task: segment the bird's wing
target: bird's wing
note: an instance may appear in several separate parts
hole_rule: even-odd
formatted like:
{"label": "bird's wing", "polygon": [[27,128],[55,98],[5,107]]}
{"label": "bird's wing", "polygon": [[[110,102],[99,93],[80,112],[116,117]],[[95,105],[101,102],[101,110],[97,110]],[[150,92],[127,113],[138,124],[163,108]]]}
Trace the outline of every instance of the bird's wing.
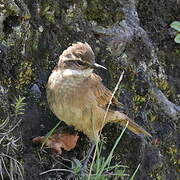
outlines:
{"label": "bird's wing", "polygon": [[103,85],[101,77],[97,75],[94,73],[89,77],[89,81],[90,87],[94,94],[96,98],[96,100],[98,104],[98,106],[106,108],[109,103],[111,99],[111,97],[112,99],[111,103],[111,107],[122,107],[123,105],[114,97],[112,98],[112,93],[110,90]]}

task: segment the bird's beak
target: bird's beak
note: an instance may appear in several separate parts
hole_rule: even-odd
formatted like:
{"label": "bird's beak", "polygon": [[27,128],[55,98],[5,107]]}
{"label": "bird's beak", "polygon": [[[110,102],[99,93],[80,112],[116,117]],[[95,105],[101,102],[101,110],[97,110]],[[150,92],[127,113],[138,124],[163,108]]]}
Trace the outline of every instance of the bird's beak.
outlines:
{"label": "bird's beak", "polygon": [[107,68],[99,64],[95,63],[94,63],[92,67],[95,68],[102,68],[106,70],[107,70]]}

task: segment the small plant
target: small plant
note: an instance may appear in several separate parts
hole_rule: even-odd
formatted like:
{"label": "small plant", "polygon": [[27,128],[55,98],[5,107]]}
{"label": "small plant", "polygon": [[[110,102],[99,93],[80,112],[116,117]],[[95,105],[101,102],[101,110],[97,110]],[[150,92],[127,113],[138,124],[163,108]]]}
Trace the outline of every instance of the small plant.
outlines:
{"label": "small plant", "polygon": [[25,102],[24,104],[25,97],[23,97],[19,96],[19,97],[15,99],[15,103],[11,105],[13,106],[11,107],[14,107],[14,114],[16,118],[19,114],[20,115],[24,114],[24,112]]}
{"label": "small plant", "polygon": [[43,144],[42,142],[41,149],[42,149],[48,140],[48,139],[55,131],[60,124],[61,122],[60,120],[47,134],[44,139]]}
{"label": "small plant", "polygon": [[111,151],[106,159],[102,157],[102,148],[103,144],[102,140],[101,142],[96,144],[95,157],[93,158],[95,158],[94,162],[92,162],[90,170],[88,177],[88,180],[96,180],[111,179],[117,177],[129,176],[129,175],[125,173],[125,168],[126,170],[127,166],[122,165],[119,163],[118,163],[115,165],[111,165],[111,164],[113,157],[114,151],[119,142],[123,135],[126,129],[128,124],[126,126],[121,133],[117,139]]}
{"label": "small plant", "polygon": [[98,143],[96,145],[94,160],[90,166],[91,167],[88,166],[83,175],[82,177],[81,172],[81,171],[83,167],[83,163],[77,159],[76,159],[71,160],[73,161],[67,160],[71,162],[71,167],[66,167],[66,169],[51,169],[41,173],[39,174],[42,175],[51,172],[68,172],[69,174],[68,179],[85,180],[106,180],[118,177],[128,177],[129,175],[125,173],[127,166],[122,165],[119,163],[112,165],[113,154],[115,149],[119,142],[126,128],[127,127],[125,127],[117,139],[112,149],[107,158],[103,157],[102,154],[102,147],[104,146],[104,142],[102,141],[101,141]]}
{"label": "small plant", "polygon": [[180,44],[180,21],[175,21],[171,23],[170,26],[177,31],[177,33],[174,39],[175,42],[179,44]]}

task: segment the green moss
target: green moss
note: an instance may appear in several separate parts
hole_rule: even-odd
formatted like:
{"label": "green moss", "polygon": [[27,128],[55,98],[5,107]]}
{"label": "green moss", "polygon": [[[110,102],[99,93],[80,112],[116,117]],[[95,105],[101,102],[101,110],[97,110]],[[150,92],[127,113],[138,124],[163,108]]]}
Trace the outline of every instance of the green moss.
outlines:
{"label": "green moss", "polygon": [[138,95],[135,95],[133,98],[133,102],[135,102],[135,104],[140,104],[146,102],[146,98],[142,96]]}
{"label": "green moss", "polygon": [[120,74],[117,72],[120,72],[121,68],[120,67],[116,61],[110,61],[112,62],[108,63],[108,66],[107,66],[111,76],[112,81],[111,85],[112,83],[112,87],[116,87],[115,86],[118,81]]}
{"label": "green moss", "polygon": [[39,49],[38,50],[39,42],[40,32],[38,31],[32,31],[30,30],[26,32],[28,37],[28,39],[25,43],[25,51],[29,56],[31,60],[32,62],[35,57],[36,57],[35,54],[38,53]]}
{"label": "green moss", "polygon": [[149,110],[147,113],[147,115],[148,119],[152,122],[158,119],[157,113],[152,110]]}
{"label": "green moss", "polygon": [[[167,71],[169,75],[171,75],[175,77],[177,76],[177,73],[175,73],[177,68],[180,67],[178,59],[180,58],[180,50],[178,49],[173,49],[173,51],[167,51],[160,50],[158,53],[158,57],[160,61],[164,67],[165,71]],[[168,98],[170,97],[171,99],[175,99],[177,98],[173,95],[176,94],[172,92],[172,90],[169,85],[168,80],[164,80],[158,79],[160,80],[156,80],[156,84],[165,94]]]}
{"label": "green moss", "polygon": [[12,80],[11,77],[7,77],[9,78],[5,78],[1,81],[0,82],[0,83],[9,88],[11,85]]}
{"label": "green moss", "polygon": [[172,146],[168,147],[166,151],[167,153],[170,157],[170,162],[174,165],[178,165],[180,162],[180,158],[178,158],[178,153],[177,155],[178,151],[178,150],[176,146],[174,145],[170,145]]}
{"label": "green moss", "polygon": [[15,3],[17,2],[13,0],[6,0],[3,2],[5,5],[6,6],[1,6],[1,8],[4,7],[10,16],[11,15],[20,15],[21,13],[21,17],[22,17],[26,20],[30,18],[31,16],[27,8],[27,7],[23,1],[21,2],[20,0],[19,3]]}
{"label": "green moss", "polygon": [[171,94],[171,91],[167,80],[163,79],[155,79],[155,81],[154,81],[157,87],[162,91],[164,92],[162,93],[166,93],[165,94],[168,98]]}
{"label": "green moss", "polygon": [[21,63],[20,68],[21,68],[17,76],[16,89],[22,90],[26,84],[27,85],[30,84],[33,79],[33,76],[32,63],[27,61],[25,61]]}
{"label": "green moss", "polygon": [[161,49],[158,53],[159,60],[163,63],[163,62],[167,64],[167,68],[168,66],[168,65],[172,64],[176,65],[174,64],[179,64],[178,61],[180,55],[178,54],[180,54],[180,50],[178,49],[173,49],[173,51],[167,52],[166,52],[162,50]]}
{"label": "green moss", "polygon": [[43,1],[40,7],[40,16],[48,21],[53,24],[57,23],[56,22],[56,15],[57,17],[59,13],[60,14],[59,8],[60,9],[58,5],[55,1],[51,1],[51,0],[49,1]]}
{"label": "green moss", "polygon": [[87,0],[87,7],[85,10],[85,17],[88,21],[92,21],[92,20],[97,22],[99,26],[100,25],[105,26],[109,25],[109,26],[116,22],[117,22],[123,19],[124,17],[124,15],[122,11],[120,11],[120,6],[112,0],[101,1],[97,0]]}
{"label": "green moss", "polygon": [[43,8],[41,11],[41,15],[40,13],[41,17],[42,17],[49,21],[50,22],[54,24],[55,23],[54,10],[51,9],[53,8],[49,5],[48,5],[44,7]]}
{"label": "green moss", "polygon": [[164,180],[163,176],[162,178],[163,172],[163,168],[164,168],[163,164],[160,164],[159,166],[152,171],[149,175],[151,178],[158,180]]}

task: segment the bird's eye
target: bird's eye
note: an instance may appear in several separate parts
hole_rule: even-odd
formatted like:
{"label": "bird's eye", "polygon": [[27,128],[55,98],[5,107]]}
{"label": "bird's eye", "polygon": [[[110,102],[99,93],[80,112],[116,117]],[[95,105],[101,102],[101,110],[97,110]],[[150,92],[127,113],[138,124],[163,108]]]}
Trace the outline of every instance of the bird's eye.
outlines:
{"label": "bird's eye", "polygon": [[85,64],[85,63],[79,60],[77,60],[76,63],[81,66],[84,66]]}

